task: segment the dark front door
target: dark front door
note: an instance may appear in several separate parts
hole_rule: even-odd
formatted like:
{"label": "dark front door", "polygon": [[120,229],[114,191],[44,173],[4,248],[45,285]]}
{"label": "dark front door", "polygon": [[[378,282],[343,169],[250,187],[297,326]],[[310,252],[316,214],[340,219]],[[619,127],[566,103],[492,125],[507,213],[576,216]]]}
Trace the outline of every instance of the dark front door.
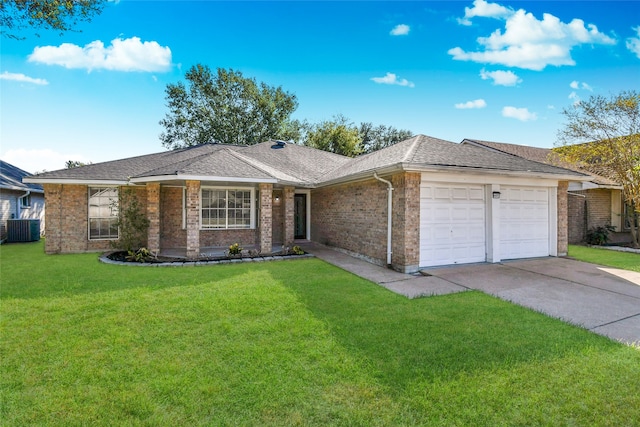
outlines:
{"label": "dark front door", "polygon": [[294,194],[294,239],[307,239],[307,234],[306,232],[307,228],[307,198],[306,194]]}

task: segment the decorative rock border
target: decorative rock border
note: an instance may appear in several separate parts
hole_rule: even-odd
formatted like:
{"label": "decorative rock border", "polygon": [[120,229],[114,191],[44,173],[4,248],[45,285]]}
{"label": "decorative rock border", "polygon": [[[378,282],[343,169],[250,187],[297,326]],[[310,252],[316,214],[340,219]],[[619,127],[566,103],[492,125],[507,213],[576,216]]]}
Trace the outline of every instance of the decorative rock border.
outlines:
{"label": "decorative rock border", "polygon": [[194,261],[190,260],[155,263],[149,263],[127,262],[111,260],[107,256],[114,252],[106,252],[99,257],[99,261],[106,264],[134,266],[139,267],[185,267],[206,266],[222,264],[245,263],[273,261],[281,261],[315,257],[313,254],[306,253],[301,255],[285,255],[263,256],[235,258],[216,260],[200,260]]}

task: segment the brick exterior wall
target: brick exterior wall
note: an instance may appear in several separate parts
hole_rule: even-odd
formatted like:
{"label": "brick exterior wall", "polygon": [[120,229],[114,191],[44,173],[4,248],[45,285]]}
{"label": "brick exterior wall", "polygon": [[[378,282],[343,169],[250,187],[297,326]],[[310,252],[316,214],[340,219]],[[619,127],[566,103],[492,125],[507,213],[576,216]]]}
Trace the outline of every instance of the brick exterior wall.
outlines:
{"label": "brick exterior wall", "polygon": [[285,208],[284,217],[284,229],[283,244],[289,245],[294,241],[295,231],[294,217],[295,213],[294,203],[295,187],[285,187],[284,192],[284,204]]}
{"label": "brick exterior wall", "polygon": [[317,189],[313,190],[311,194],[311,240],[323,244],[343,249],[351,253],[360,254],[363,258],[380,265],[386,265],[387,222],[387,186],[373,178],[365,181],[355,182]]}
{"label": "brick exterior wall", "polygon": [[147,249],[154,253],[158,253],[160,250],[160,200],[161,192],[159,183],[148,183],[146,186],[147,210],[147,219],[149,220]]}
{"label": "brick exterior wall", "polygon": [[421,173],[404,173],[394,175],[391,181],[394,189],[393,193],[392,244],[392,267],[396,270],[408,273],[417,271],[419,264],[420,236],[420,193]]}
{"label": "brick exterior wall", "polygon": [[568,187],[568,182],[564,181],[559,181],[557,191],[557,208],[558,212],[557,217],[557,252],[559,256],[563,256],[567,254],[568,248],[568,193],[567,195]]}
{"label": "brick exterior wall", "polygon": [[[273,243],[276,244],[283,245],[285,241],[284,232],[284,214],[285,210],[284,191],[283,189],[273,189],[273,198],[274,202],[272,206],[272,233]],[[280,200],[279,205],[274,204],[277,197]]]}
{"label": "brick exterior wall", "polygon": [[180,187],[161,187],[160,206],[160,245],[161,249],[176,248],[186,248],[186,229],[182,227],[183,218],[182,214],[183,206],[183,189]]}
{"label": "brick exterior wall", "polygon": [[199,257],[200,239],[200,181],[186,180],[186,252],[186,257],[194,259]]}
{"label": "brick exterior wall", "polygon": [[[96,251],[104,251],[112,249],[112,240],[88,240],[88,186],[84,185],[60,184],[44,184],[46,209],[45,214],[46,229],[45,252],[49,254],[60,253],[72,253]],[[142,210],[146,213],[146,192],[144,188],[130,188],[135,192]]]}
{"label": "brick exterior wall", "polygon": [[267,254],[272,252],[273,238],[272,230],[273,220],[272,204],[273,192],[273,184],[259,184],[260,198],[259,221],[259,248],[261,253]]}
{"label": "brick exterior wall", "polygon": [[594,227],[609,225],[611,224],[611,190],[607,189],[591,189],[586,191],[587,209],[587,229]]}
{"label": "brick exterior wall", "polygon": [[[568,240],[570,244],[585,242],[587,231],[594,227],[598,227],[612,224],[613,220],[612,215],[612,190],[608,189],[591,189],[587,190],[571,192],[585,196],[569,195],[569,238]],[[610,234],[611,241],[627,242],[631,239],[628,233],[621,232],[618,228],[615,233]]]}
{"label": "brick exterior wall", "polygon": [[587,195],[585,191],[577,191],[572,194],[568,194],[568,240],[569,244],[574,244],[584,242],[586,235],[586,226],[587,222],[586,217],[586,198],[575,194]]}

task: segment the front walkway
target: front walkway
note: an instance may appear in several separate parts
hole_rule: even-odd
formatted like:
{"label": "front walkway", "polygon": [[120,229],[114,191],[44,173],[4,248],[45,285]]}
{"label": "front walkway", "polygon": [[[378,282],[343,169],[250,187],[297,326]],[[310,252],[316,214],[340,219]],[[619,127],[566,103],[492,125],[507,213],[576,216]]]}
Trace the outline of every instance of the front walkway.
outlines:
{"label": "front walkway", "polygon": [[476,264],[431,268],[424,271],[428,276],[403,274],[353,257],[333,249],[314,243],[303,244],[304,249],[317,257],[402,295],[412,298],[434,295],[440,295],[474,289],[585,328],[591,331],[625,343],[640,343],[640,273],[597,265],[564,258],[553,257],[502,262],[498,264]]}
{"label": "front walkway", "polygon": [[402,273],[356,258],[338,250],[313,242],[299,243],[302,249],[327,262],[382,286],[394,292],[409,298],[416,298],[426,296],[441,295],[464,291],[470,289],[433,276],[425,276],[421,274],[412,275]]}

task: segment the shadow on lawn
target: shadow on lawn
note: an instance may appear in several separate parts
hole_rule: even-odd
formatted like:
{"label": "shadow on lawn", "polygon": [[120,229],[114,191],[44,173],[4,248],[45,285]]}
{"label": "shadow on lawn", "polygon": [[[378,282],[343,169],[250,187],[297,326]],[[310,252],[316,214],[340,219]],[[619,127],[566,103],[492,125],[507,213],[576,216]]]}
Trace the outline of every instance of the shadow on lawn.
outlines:
{"label": "shadow on lawn", "polygon": [[322,284],[310,285],[305,278],[288,276],[276,277],[292,290],[313,314],[327,324],[330,331],[349,352],[364,363],[371,364],[378,379],[399,392],[417,380],[430,382],[436,379],[452,379],[464,372],[468,373],[509,368],[523,363],[552,360],[583,352],[589,348],[616,350],[620,345],[600,336],[532,311],[481,293],[473,291],[450,295],[409,300],[363,279],[345,280],[344,272],[323,278]]}

